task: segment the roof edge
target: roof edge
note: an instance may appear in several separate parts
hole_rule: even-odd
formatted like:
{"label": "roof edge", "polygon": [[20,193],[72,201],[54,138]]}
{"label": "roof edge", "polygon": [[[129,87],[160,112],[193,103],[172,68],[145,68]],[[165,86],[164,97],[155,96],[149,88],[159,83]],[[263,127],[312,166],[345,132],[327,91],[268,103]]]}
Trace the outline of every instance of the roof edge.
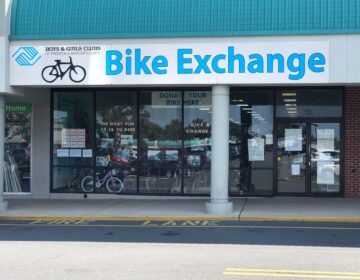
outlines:
{"label": "roof edge", "polygon": [[65,34],[59,35],[55,34],[51,35],[10,35],[9,38],[10,41],[21,40],[63,40],[86,39],[117,39],[150,38],[179,38],[183,37],[187,38],[204,37],[227,37],[258,36],[291,36],[314,35],[339,35],[360,34],[360,30],[354,29],[341,30],[341,31],[333,29],[335,30],[329,30],[329,32],[325,33],[321,30],[301,31],[302,32],[294,31],[286,31],[256,32],[252,31],[246,32],[202,32],[190,33],[186,32],[152,33],[122,33],[121,35],[117,33],[111,34],[73,34],[69,35]]}

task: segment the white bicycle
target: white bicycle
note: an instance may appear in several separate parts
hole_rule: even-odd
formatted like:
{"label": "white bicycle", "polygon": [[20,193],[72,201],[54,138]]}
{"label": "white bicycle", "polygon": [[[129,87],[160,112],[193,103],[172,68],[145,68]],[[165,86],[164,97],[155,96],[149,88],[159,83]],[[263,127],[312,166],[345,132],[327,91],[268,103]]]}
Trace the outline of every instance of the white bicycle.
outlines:
{"label": "white bicycle", "polygon": [[99,173],[96,173],[96,180],[94,185],[94,180],[93,176],[88,175],[83,178],[81,182],[81,187],[83,191],[87,193],[95,191],[94,190],[94,186],[98,189],[102,187],[105,183],[106,190],[110,193],[119,193],[123,190],[124,186],[123,182],[117,177],[114,176],[118,173],[116,169],[112,169],[105,173],[105,175],[101,178],[99,177]]}

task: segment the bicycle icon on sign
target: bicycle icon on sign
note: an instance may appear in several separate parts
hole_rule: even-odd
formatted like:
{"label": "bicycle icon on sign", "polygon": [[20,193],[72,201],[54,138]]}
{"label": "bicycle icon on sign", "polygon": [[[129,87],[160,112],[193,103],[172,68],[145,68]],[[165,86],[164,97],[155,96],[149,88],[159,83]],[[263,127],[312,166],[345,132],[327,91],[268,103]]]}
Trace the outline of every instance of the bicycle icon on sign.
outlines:
{"label": "bicycle icon on sign", "polygon": [[[64,76],[68,73],[69,73],[69,77],[72,82],[78,83],[82,82],[85,78],[86,77],[86,73],[85,68],[79,65],[74,65],[70,56],[70,61],[68,62],[63,62],[60,60],[55,60],[56,64],[54,65],[46,66],[42,71],[42,77],[46,82],[51,83],[55,82],[59,77],[62,80]],[[64,71],[61,66],[65,65],[68,65],[66,69]]]}

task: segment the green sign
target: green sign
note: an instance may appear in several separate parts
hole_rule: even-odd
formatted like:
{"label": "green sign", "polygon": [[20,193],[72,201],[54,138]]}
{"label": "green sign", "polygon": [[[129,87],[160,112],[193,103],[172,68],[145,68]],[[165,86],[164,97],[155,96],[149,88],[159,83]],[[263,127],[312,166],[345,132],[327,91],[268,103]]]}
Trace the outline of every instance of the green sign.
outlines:
{"label": "green sign", "polygon": [[6,102],[5,111],[5,112],[14,113],[31,113],[32,111],[32,106],[30,103],[20,102]]}

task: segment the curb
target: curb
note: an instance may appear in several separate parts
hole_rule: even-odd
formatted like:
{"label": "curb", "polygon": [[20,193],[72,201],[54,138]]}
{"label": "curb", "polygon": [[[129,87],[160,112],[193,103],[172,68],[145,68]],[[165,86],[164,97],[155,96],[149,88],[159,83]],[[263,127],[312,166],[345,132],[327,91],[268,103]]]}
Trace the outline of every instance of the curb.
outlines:
{"label": "curb", "polygon": [[182,221],[186,220],[191,221],[197,220],[236,221],[238,220],[238,216],[90,216],[86,215],[82,216],[54,216],[48,215],[50,216],[38,215],[28,215],[24,216],[20,215],[0,215],[0,220],[83,220],[106,221],[167,221],[171,220],[172,221],[176,221],[180,220]]}
{"label": "curb", "polygon": [[360,217],[328,217],[318,216],[320,217],[312,216],[248,216],[246,217],[241,217],[240,216],[239,221],[278,221],[299,222],[347,222],[351,222],[360,223]]}
{"label": "curb", "polygon": [[178,220],[193,221],[195,220],[200,221],[237,221],[267,221],[300,222],[349,222],[360,223],[360,217],[327,217],[285,216],[247,216],[243,217],[233,216],[89,216],[85,215],[81,216],[61,216],[53,215],[55,216],[47,215],[0,215],[0,220],[83,220],[106,221],[170,221],[180,221]]}

